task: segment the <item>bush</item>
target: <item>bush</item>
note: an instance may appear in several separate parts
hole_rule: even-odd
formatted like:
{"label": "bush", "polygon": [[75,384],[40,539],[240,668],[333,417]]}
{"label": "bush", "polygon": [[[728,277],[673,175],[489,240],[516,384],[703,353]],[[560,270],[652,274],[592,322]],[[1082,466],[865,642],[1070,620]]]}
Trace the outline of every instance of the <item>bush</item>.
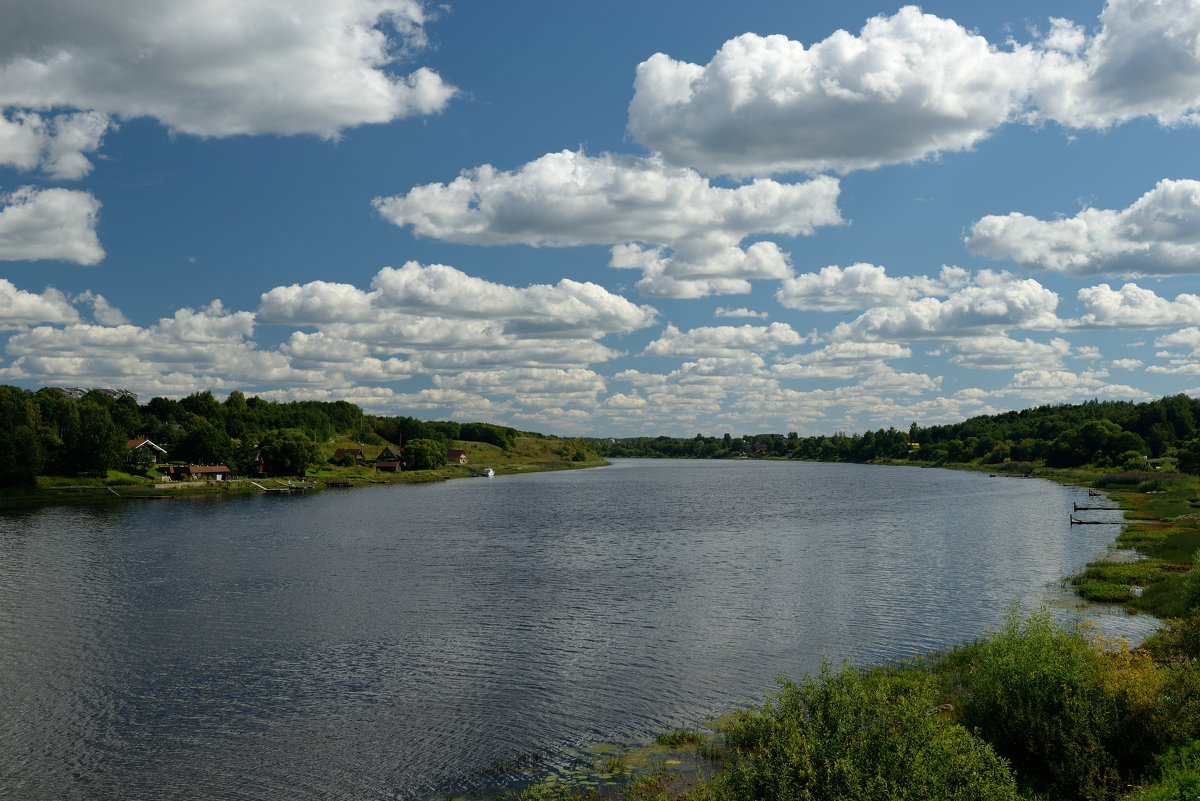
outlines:
{"label": "bush", "polygon": [[832,798],[865,799],[1016,799],[1015,781],[1004,761],[988,745],[961,726],[940,721],[935,714],[935,699],[928,685],[901,686],[878,673],[865,674],[847,665],[835,672],[824,665],[819,676],[807,678],[802,685],[784,680],[774,702],[768,702],[762,709],[743,712],[725,733],[731,752],[725,771],[713,781],[714,798],[729,801],[803,801]]}
{"label": "bush", "polygon": [[[1091,636],[1086,626],[1067,627],[1056,622],[1045,609],[1024,618],[1013,608],[999,631],[955,657],[971,664],[962,674],[961,722],[992,744],[999,754],[1009,760],[1020,781],[1029,789],[1062,798],[1104,798],[1142,773],[1154,753],[1192,728],[1195,717],[1186,687],[1193,681],[1180,675],[1176,680],[1157,668],[1146,651],[1131,651],[1124,643]],[[1171,696],[1170,684],[1181,679],[1178,699]]]}
{"label": "bush", "polygon": [[1189,740],[1156,759],[1157,781],[1153,784],[1141,787],[1129,797],[1130,801],[1177,801],[1181,799],[1194,799],[1200,797],[1200,743]]}

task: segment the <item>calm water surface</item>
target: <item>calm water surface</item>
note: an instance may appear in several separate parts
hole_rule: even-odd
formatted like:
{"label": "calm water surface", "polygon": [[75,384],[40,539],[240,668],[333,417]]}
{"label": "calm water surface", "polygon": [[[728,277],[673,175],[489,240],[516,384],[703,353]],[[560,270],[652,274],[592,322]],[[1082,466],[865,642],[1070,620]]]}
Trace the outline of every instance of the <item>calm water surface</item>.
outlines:
{"label": "calm water surface", "polygon": [[519,753],[565,754],[595,742],[641,738],[675,725],[691,725],[765,696],[776,674],[813,671],[822,655],[868,663],[962,641],[993,627],[1011,602],[1036,603],[1061,578],[1105,550],[1116,528],[1068,525],[1070,504],[1086,493],[1048,482],[923,469],[779,462],[623,460],[604,469],[275,497],[49,509],[0,517],[0,797],[107,799],[406,799],[489,788],[496,779],[491,767]]}

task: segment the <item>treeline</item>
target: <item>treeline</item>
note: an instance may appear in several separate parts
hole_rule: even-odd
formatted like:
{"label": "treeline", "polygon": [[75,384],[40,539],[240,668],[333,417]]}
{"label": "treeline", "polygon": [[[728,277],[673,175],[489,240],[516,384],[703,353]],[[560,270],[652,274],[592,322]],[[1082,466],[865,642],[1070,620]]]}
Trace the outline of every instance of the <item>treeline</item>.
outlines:
{"label": "treeline", "polygon": [[1094,401],[1073,405],[1047,405],[990,416],[978,416],[956,424],[922,427],[914,422],[907,431],[890,428],[849,435],[841,433],[800,438],[797,433],[712,437],[675,438],[665,437],[591,440],[598,453],[606,457],[726,458],[749,456],[831,461],[906,460],[929,464],[960,463],[1042,463],[1052,467],[1092,466],[1113,468],[1144,469],[1147,460],[1173,456],[1182,470],[1200,468],[1200,400],[1180,394],[1148,402]]}
{"label": "treeline", "polygon": [[[457,440],[487,443],[508,450],[518,436],[544,437],[543,435],[482,422],[464,423],[449,421],[421,421],[411,417],[387,417],[369,416],[364,419],[367,427],[381,440],[399,444],[419,439],[433,440],[445,444]],[[378,443],[366,437],[363,441]]]}
{"label": "treeline", "polygon": [[543,436],[485,423],[422,422],[410,417],[367,416],[354,404],[343,401],[271,401],[234,391],[222,402],[209,391],[197,392],[179,400],[156,397],[140,406],[134,398],[92,389],[77,400],[52,387],[33,391],[0,384],[0,486],[29,486],[40,475],[96,475],[126,464],[128,440],[144,437],[166,450],[168,460],[193,464],[224,464],[240,475],[254,472],[260,463],[271,473],[296,475],[320,460],[323,444],[340,435],[368,444],[402,444],[420,439],[446,444],[453,440],[483,441],[508,450],[517,436]]}

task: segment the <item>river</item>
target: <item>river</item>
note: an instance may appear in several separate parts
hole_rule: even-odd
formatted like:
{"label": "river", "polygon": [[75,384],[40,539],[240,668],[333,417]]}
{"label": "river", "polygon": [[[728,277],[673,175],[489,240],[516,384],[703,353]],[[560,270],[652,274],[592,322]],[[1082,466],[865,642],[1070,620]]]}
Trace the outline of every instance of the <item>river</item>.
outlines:
{"label": "river", "polygon": [[[1015,601],[1031,605],[1055,592],[1056,582],[1106,550],[1116,526],[1069,526],[1069,511],[1087,492],[1051,482],[930,469],[793,462],[618,460],[613,467],[296,495],[161,501],[0,513],[0,798],[161,799],[414,799],[494,788],[497,766],[521,754],[565,755],[596,742],[636,740],[677,725],[693,725],[765,696],[777,675],[814,671],[822,655],[867,664],[953,644],[985,633]],[[1138,619],[1113,617],[1110,628],[1137,636]]]}

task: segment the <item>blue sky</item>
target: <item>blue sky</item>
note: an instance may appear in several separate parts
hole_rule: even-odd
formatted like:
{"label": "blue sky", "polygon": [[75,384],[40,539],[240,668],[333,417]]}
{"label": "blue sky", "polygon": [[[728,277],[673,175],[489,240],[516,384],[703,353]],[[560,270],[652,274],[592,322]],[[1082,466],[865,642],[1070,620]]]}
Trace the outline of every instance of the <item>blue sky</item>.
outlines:
{"label": "blue sky", "polygon": [[1200,392],[1200,0],[895,5],[803,2],[420,3],[415,0],[297,0],[290,2],[1,1],[0,84],[0,384],[126,387],[142,398],[237,390],[276,399],[348,399],[372,413],[487,421],[563,435],[825,433],[941,423],[1033,405]]}

